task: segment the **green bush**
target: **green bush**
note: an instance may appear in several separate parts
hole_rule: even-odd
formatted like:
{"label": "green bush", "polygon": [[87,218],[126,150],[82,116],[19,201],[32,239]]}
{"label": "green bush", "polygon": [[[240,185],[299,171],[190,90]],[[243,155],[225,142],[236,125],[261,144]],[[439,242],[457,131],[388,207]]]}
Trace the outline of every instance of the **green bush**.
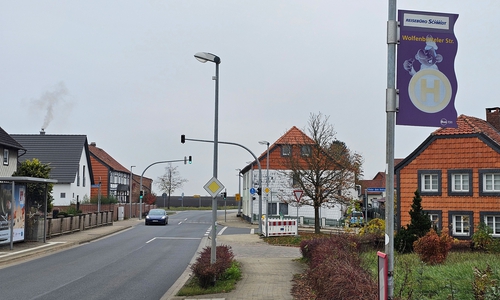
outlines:
{"label": "green bush", "polygon": [[500,241],[497,239],[492,237],[492,232],[491,228],[487,226],[483,221],[478,226],[472,237],[472,240],[474,249],[486,251],[494,253],[500,252]]}

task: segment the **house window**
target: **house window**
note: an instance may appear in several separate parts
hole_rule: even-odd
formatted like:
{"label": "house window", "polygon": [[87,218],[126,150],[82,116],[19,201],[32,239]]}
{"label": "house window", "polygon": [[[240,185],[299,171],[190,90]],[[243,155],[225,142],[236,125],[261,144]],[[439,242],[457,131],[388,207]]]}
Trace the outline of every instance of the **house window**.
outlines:
{"label": "house window", "polygon": [[483,222],[490,228],[492,235],[496,237],[500,237],[500,212],[480,212],[480,218],[481,222]]}
{"label": "house window", "polygon": [[61,191],[60,198],[66,198],[66,193],[62,192]]}
{"label": "house window", "polygon": [[432,223],[433,228],[435,228],[439,230],[442,229],[442,211],[440,210],[425,210],[425,211],[428,215]]}
{"label": "house window", "polygon": [[307,157],[311,156],[311,146],[309,145],[302,145],[301,148],[301,156]]}
{"label": "house window", "polygon": [[441,195],[441,170],[418,170],[418,176],[420,191],[422,195],[432,195],[437,196]]}
{"label": "house window", "polygon": [[4,149],[3,154],[3,165],[9,165],[9,149]]}
{"label": "house window", "polygon": [[472,190],[473,192],[472,183],[472,170],[448,170],[448,195],[467,196],[472,196]]}
{"label": "house window", "polygon": [[479,170],[479,187],[480,185],[479,192],[480,196],[500,196],[500,169],[486,169],[482,170]]}
{"label": "house window", "polygon": [[85,164],[83,167],[83,180],[82,185],[84,188],[86,184],[85,169]]}
{"label": "house window", "polygon": [[281,216],[289,215],[288,214],[288,204],[286,203],[279,203],[279,212]]}
{"label": "house window", "polygon": [[292,174],[292,186],[294,187],[298,187],[300,182],[300,180],[298,179],[300,179],[298,174]]}
{"label": "house window", "polygon": [[489,215],[484,217],[484,221],[487,226],[492,230],[492,234],[495,236],[500,236],[500,216],[497,216]]}
{"label": "house window", "polygon": [[290,156],[291,154],[291,145],[281,145],[281,156]]}
{"label": "house window", "polygon": [[451,235],[457,237],[471,237],[473,233],[473,212],[469,212],[459,211],[455,212],[451,211],[449,213],[449,219],[451,223]]}
{"label": "house window", "polygon": [[77,186],[80,186],[80,165],[78,165],[77,174]]}

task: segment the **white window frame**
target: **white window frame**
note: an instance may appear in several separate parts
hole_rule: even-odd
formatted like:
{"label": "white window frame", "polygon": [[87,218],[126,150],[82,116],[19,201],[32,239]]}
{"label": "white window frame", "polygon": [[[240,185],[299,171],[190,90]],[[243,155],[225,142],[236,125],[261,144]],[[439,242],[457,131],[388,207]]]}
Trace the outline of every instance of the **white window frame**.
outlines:
{"label": "white window frame", "polygon": [[422,192],[438,192],[439,190],[439,179],[438,174],[422,174],[421,189]]}
{"label": "white window frame", "polygon": [[451,175],[452,181],[452,191],[455,192],[469,192],[470,181],[470,177],[469,174],[465,173],[455,173]]}
{"label": "white window frame", "polygon": [[436,228],[440,229],[439,222],[439,214],[435,213],[429,213],[428,215],[434,227],[435,225],[436,227]]}
{"label": "white window frame", "polygon": [[[485,215],[483,220],[486,225],[492,230],[492,236],[499,237],[500,237],[500,215]],[[487,219],[491,219],[490,223],[489,220]]]}
{"label": "white window frame", "polygon": [[10,154],[9,149],[4,149],[3,154],[3,165],[8,166],[9,164],[9,158]]}
{"label": "white window frame", "polygon": [[[483,176],[483,186],[482,188],[484,192],[500,192],[500,173],[484,173]],[[490,185],[490,187],[487,186]]]}
{"label": "white window frame", "polygon": [[452,216],[452,220],[453,234],[455,236],[470,236],[471,230],[470,216],[468,215],[458,215],[456,214]]}

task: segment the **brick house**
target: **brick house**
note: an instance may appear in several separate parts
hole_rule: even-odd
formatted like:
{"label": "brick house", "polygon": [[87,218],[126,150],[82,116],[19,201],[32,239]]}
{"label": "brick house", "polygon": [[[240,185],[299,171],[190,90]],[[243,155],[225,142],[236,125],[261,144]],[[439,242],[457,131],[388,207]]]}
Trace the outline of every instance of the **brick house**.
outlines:
{"label": "brick house", "polygon": [[409,211],[414,196],[414,192],[418,189],[422,198],[422,207],[429,215],[432,220],[441,230],[446,231],[452,236],[459,239],[470,239],[479,223],[484,221],[493,231],[493,236],[500,236],[500,108],[486,108],[486,121],[479,118],[464,115],[460,115],[457,119],[458,128],[442,128],[435,130],[416,150],[394,167],[397,178],[397,205],[396,228],[408,224],[410,220]]}
{"label": "brick house", "polygon": [[[90,158],[92,166],[94,179],[96,185],[100,184],[100,188],[96,187],[92,188],[91,195],[92,198],[97,197],[100,191],[102,197],[113,197],[117,199],[118,203],[129,203],[130,185],[130,170],[126,168],[105,151],[97,146],[95,142],[92,142],[89,146],[90,154]],[[138,203],[140,187],[139,186],[140,176],[133,174],[132,179],[132,199],[131,203]],[[143,190],[147,193],[151,193],[152,183],[152,179],[143,177]]]}
{"label": "brick house", "polygon": [[[287,170],[287,163],[292,153],[300,153],[301,156],[307,156],[311,154],[311,146],[315,142],[299,129],[294,126],[275,142],[269,145],[269,170],[266,170],[267,164],[267,148],[258,158],[261,165],[262,175],[262,185],[263,189],[262,194],[262,214],[273,216],[280,215],[294,217],[299,216],[309,218],[314,218],[314,210],[313,206],[306,205],[298,208],[292,203],[296,202],[294,195],[294,187],[289,177],[284,175]],[[245,219],[253,222],[258,219],[259,205],[259,196],[250,192],[253,187],[256,191],[259,185],[259,172],[257,163],[255,160],[239,171],[242,176],[242,214]],[[329,208],[321,207],[320,212],[320,217],[324,219],[333,219],[338,220],[342,218],[347,207],[339,204],[336,204]],[[349,197],[356,198],[354,188],[342,192]],[[269,182],[269,193],[265,193],[267,181]],[[269,172],[269,178],[266,177]]]}

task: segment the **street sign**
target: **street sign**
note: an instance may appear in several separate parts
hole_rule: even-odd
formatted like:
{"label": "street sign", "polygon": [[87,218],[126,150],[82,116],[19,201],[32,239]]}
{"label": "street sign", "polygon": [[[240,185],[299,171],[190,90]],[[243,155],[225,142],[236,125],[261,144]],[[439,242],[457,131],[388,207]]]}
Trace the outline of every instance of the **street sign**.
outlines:
{"label": "street sign", "polygon": [[241,199],[241,197],[239,193],[236,193],[235,195],[235,199],[236,201],[240,201]]}
{"label": "street sign", "polygon": [[217,179],[217,178],[213,177],[205,184],[204,188],[212,197],[216,197],[224,188],[223,184]]}
{"label": "street sign", "polygon": [[267,195],[270,191],[270,190],[267,186],[265,189],[265,193],[267,193]]}
{"label": "street sign", "polygon": [[256,193],[256,189],[252,187],[251,189],[250,187],[250,192],[252,195]]}
{"label": "street sign", "polygon": [[298,202],[299,202],[302,196],[303,192],[302,190],[294,190],[293,192],[295,197],[297,201]]}
{"label": "street sign", "polygon": [[381,187],[376,187],[378,188],[367,188],[366,191],[371,192],[385,192],[386,189]]}

